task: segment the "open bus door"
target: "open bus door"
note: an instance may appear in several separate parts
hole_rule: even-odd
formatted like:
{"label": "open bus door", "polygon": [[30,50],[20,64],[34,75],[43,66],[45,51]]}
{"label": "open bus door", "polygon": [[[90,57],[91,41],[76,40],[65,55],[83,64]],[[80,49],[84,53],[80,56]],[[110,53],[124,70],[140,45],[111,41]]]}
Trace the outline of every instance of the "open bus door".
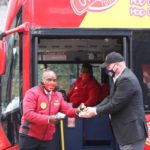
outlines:
{"label": "open bus door", "polygon": [[[118,50],[116,51],[124,55],[127,61],[127,49],[129,48],[128,35],[120,35],[119,31],[117,36],[104,35],[100,34],[97,37],[97,31],[93,31],[91,35],[89,35],[90,32],[82,30],[85,34],[81,36],[80,32],[74,29],[65,31],[65,29],[59,30],[60,29],[52,30],[45,30],[39,32],[35,30],[32,32],[32,48],[31,57],[33,61],[31,62],[32,86],[33,86],[40,82],[43,68],[47,67],[55,71],[57,75],[59,88],[67,92],[69,91],[74,80],[78,78],[82,63],[87,62],[91,63],[93,69],[94,75],[99,82],[102,83],[103,79],[106,75],[103,70],[99,71],[99,66],[104,60],[106,55],[111,51]],[[105,116],[92,118],[87,120],[78,118],[76,119],[65,118],[63,121],[63,143],[62,145],[61,132],[62,126],[57,125],[57,129],[52,142],[52,149],[58,150],[61,149],[64,144],[65,150],[87,150],[91,149],[96,150],[117,150],[119,149],[112,132],[109,120],[109,116],[107,115]],[[44,33],[48,33],[45,36]],[[93,35],[96,34],[96,36]]]}
{"label": "open bus door", "polygon": [[[19,96],[19,91],[20,93],[19,84],[19,68],[20,64],[18,64],[22,61],[19,61],[19,52],[18,48],[19,44],[19,37],[18,33],[28,31],[28,23],[25,23],[21,25],[1,33],[0,36],[0,60],[1,58],[0,67],[0,102],[1,106],[0,121],[0,139],[1,137],[0,144],[0,149],[3,150],[18,150],[18,130],[20,122],[20,117]],[[9,39],[7,36],[10,35]],[[8,44],[6,47],[6,43]]]}

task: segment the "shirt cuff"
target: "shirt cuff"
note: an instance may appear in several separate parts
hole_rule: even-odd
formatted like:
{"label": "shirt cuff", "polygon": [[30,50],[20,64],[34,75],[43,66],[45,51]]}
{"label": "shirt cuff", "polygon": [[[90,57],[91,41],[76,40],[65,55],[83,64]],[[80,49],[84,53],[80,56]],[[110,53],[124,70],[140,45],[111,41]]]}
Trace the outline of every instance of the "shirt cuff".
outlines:
{"label": "shirt cuff", "polygon": [[94,112],[96,116],[97,115],[97,111],[95,106],[94,108]]}

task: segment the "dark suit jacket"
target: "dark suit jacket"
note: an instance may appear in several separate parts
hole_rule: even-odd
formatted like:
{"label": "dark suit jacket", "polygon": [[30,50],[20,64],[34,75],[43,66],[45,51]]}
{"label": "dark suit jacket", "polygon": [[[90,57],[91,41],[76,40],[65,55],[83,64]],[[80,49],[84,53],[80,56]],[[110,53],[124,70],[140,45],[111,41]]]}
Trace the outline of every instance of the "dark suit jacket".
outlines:
{"label": "dark suit jacket", "polygon": [[147,129],[144,112],[143,101],[142,91],[139,83],[137,78],[133,73],[132,71],[127,68],[126,68],[119,77],[111,88],[110,95],[104,99],[101,103],[96,106],[96,108],[98,115],[107,114],[111,114],[111,122],[113,131],[116,138],[119,144],[120,145],[124,145],[128,144],[133,143],[141,139],[144,139],[147,135]]}

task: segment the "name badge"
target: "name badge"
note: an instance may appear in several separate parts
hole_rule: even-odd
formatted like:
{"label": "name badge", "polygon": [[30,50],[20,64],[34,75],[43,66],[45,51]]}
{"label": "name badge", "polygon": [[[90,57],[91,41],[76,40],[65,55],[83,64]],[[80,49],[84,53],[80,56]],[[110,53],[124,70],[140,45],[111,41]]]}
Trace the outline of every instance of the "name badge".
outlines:
{"label": "name badge", "polygon": [[41,109],[46,109],[47,105],[46,102],[42,102],[40,106],[41,106]]}

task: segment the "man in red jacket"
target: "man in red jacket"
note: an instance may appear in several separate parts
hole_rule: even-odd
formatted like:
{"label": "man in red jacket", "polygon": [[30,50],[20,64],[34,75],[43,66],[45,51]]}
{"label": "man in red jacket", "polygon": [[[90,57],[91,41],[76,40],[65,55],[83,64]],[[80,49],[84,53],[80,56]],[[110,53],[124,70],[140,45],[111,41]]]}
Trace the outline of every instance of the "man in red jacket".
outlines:
{"label": "man in red jacket", "polygon": [[55,115],[59,112],[61,112],[65,114],[70,117],[74,117],[78,116],[76,114],[79,109],[74,109],[69,106],[62,96],[61,92],[55,91],[56,85],[56,79],[57,79],[56,75],[53,71],[49,70],[45,70],[43,73],[42,77],[42,81],[39,85],[32,88],[27,91],[23,100],[23,115],[21,120],[21,124],[19,132],[20,133],[19,138],[19,150],[50,150],[50,140],[52,139],[53,135],[55,132],[55,123],[59,121],[61,118],[60,119],[58,115]]}
{"label": "man in red jacket", "polygon": [[67,94],[67,96],[68,100],[72,103],[74,108],[78,107],[81,103],[84,103],[85,106],[94,106],[100,102],[103,98],[102,88],[100,84],[95,78],[93,75],[93,73],[92,66],[88,63],[86,63],[82,65],[82,67],[81,72],[79,78],[76,80],[71,89]]}

